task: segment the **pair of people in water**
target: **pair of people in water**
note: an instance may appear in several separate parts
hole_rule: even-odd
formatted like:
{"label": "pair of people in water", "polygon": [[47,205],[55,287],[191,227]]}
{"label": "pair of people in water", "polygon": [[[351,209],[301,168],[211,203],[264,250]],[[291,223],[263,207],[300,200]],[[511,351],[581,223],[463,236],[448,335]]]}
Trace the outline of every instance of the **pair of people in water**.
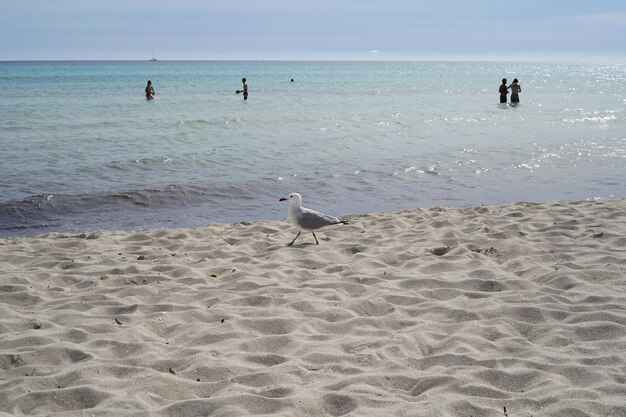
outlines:
{"label": "pair of people in water", "polygon": [[511,89],[511,103],[519,103],[519,94],[521,91],[521,87],[518,83],[518,79],[514,79],[512,84],[507,87],[507,79],[503,78],[499,89],[500,95],[500,103],[507,103],[508,90]]}
{"label": "pair of people in water", "polygon": [[[151,80],[147,80],[147,85],[145,89],[146,99],[150,100],[154,99],[155,93]],[[236,93],[239,94],[240,92],[243,93],[243,97],[246,101],[248,97],[248,87],[246,78],[242,78],[243,89],[241,90],[237,90]],[[293,78],[291,81],[293,82]]]}

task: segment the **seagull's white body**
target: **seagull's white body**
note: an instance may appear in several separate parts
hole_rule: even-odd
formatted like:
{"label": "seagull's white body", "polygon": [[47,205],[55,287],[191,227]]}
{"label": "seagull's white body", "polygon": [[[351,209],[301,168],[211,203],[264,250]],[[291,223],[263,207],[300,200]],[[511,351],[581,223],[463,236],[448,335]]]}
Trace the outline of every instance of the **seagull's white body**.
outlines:
{"label": "seagull's white body", "polygon": [[292,245],[300,234],[302,230],[311,231],[317,244],[319,244],[313,231],[325,226],[331,225],[342,224],[346,223],[346,222],[332,216],[321,213],[317,211],[302,207],[302,198],[300,194],[296,193],[292,193],[288,197],[279,199],[282,201],[289,201],[288,217],[289,221],[297,227],[301,229],[296,237],[289,245]]}

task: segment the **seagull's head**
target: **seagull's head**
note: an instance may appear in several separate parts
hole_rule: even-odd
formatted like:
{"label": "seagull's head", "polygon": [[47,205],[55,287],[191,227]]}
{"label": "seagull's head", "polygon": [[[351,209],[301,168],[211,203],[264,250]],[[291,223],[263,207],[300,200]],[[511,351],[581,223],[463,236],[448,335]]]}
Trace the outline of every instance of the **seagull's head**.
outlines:
{"label": "seagull's head", "polygon": [[302,201],[302,198],[300,194],[296,193],[290,193],[289,196],[281,198],[279,201],[288,201],[290,204],[301,205]]}

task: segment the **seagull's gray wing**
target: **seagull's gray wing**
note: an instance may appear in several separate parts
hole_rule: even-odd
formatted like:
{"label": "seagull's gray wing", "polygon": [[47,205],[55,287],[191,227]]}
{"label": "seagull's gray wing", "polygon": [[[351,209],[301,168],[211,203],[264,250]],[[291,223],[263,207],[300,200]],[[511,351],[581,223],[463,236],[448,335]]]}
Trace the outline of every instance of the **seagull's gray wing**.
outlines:
{"label": "seagull's gray wing", "polygon": [[303,208],[301,214],[297,217],[297,222],[300,227],[306,230],[313,230],[318,229],[325,226],[343,223],[342,221],[335,217],[328,215],[312,210]]}

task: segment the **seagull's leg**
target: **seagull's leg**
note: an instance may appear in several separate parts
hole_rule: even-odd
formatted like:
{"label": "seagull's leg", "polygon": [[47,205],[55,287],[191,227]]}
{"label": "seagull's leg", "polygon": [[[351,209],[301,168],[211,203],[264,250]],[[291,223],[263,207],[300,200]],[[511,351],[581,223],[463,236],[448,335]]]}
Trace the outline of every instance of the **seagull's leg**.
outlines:
{"label": "seagull's leg", "polygon": [[314,232],[312,232],[313,235],[315,239],[317,245],[319,245],[319,243]]}
{"label": "seagull's leg", "polygon": [[288,244],[288,246],[292,246],[297,238],[300,236],[301,232],[302,231],[299,231],[295,238]]}

